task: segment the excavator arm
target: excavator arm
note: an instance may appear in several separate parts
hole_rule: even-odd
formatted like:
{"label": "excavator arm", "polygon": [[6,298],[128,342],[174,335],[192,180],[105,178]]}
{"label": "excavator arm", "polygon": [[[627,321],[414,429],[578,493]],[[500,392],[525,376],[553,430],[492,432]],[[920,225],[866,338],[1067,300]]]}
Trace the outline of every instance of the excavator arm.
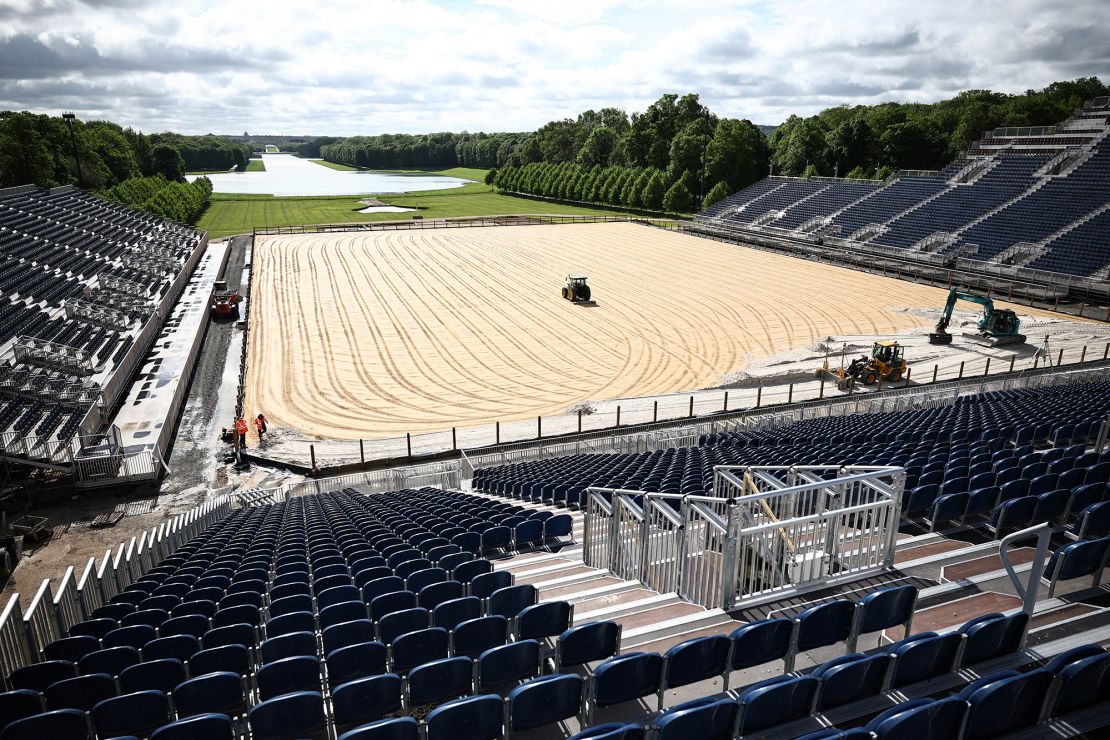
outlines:
{"label": "excavator arm", "polygon": [[997,311],[990,297],[972,293],[964,293],[952,288],[950,292],[940,319],[937,324],[934,332],[928,336],[931,344],[946,344],[951,342],[952,337],[947,331],[956,303],[961,300],[983,306],[983,314],[977,323],[981,334],[995,337],[1005,343],[1024,341],[1024,336],[1018,333],[1020,323],[1015,314],[1010,310]]}

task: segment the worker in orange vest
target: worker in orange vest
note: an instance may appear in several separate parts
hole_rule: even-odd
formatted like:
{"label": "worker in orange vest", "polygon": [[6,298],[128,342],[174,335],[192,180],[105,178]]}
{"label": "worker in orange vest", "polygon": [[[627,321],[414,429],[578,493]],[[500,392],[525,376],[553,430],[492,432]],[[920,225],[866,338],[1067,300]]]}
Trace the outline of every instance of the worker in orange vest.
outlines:
{"label": "worker in orange vest", "polygon": [[254,420],[260,444],[263,438],[263,434],[265,433],[266,429],[263,416],[260,413]]}
{"label": "worker in orange vest", "polygon": [[238,436],[239,448],[242,449],[247,447],[246,440],[246,435],[248,431],[248,426],[245,420],[241,417],[237,417],[235,421],[235,431]]}

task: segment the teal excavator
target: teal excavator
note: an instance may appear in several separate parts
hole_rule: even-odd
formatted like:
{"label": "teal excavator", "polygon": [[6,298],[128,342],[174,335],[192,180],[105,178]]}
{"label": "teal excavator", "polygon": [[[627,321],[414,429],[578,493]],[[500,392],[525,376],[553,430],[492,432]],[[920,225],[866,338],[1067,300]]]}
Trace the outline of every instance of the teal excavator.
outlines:
{"label": "teal excavator", "polygon": [[1021,322],[1014,311],[1006,309],[996,309],[990,297],[972,293],[963,293],[953,288],[949,294],[944,310],[934,332],[929,334],[929,343],[934,344],[950,344],[953,336],[947,331],[956,302],[962,300],[983,306],[983,313],[978,322],[978,332],[974,334],[964,334],[974,340],[992,346],[1021,343],[1025,342],[1026,336],[1020,333]]}

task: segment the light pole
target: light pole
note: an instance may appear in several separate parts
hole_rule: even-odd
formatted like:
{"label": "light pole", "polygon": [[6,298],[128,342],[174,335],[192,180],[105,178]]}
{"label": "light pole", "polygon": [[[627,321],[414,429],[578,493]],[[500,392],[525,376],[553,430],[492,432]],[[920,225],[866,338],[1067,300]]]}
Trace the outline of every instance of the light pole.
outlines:
{"label": "light pole", "polygon": [[707,151],[710,138],[707,134],[704,138],[702,158],[702,170],[700,188],[700,192],[699,207],[704,204],[704,199],[707,194],[706,172],[707,170]]}
{"label": "light pole", "polygon": [[62,114],[62,118],[65,122],[70,136],[72,152],[76,162],[78,183],[79,187],[84,187],[81,166],[72,123],[75,118],[74,114],[70,112],[66,112]]}

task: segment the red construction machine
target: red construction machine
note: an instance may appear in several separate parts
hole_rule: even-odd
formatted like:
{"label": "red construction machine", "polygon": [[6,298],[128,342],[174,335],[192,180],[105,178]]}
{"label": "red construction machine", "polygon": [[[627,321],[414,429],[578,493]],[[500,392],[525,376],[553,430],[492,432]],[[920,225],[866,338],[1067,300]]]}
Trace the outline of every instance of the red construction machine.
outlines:
{"label": "red construction machine", "polygon": [[237,315],[239,310],[238,305],[241,302],[242,298],[237,291],[227,289],[226,282],[222,281],[217,281],[214,286],[211,303],[211,313],[213,317],[218,317],[223,318]]}

